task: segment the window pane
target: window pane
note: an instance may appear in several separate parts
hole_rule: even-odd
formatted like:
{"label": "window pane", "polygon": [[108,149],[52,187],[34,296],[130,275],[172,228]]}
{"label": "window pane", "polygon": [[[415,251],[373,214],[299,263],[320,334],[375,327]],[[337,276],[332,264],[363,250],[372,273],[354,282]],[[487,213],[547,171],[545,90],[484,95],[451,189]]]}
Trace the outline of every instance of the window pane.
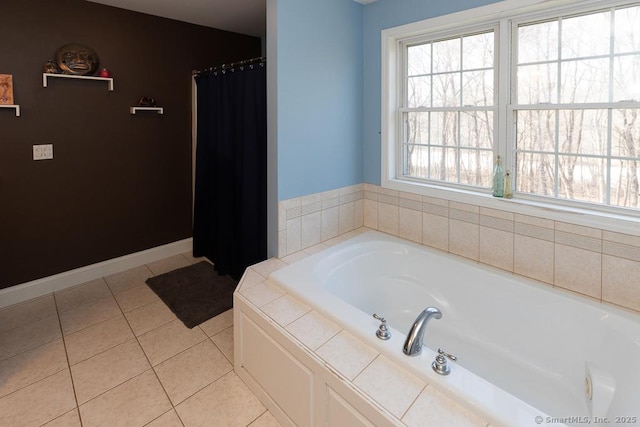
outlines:
{"label": "window pane", "polygon": [[640,190],[638,178],[638,170],[640,167],[640,159],[635,160],[612,159],[611,170],[611,189],[610,204],[616,206],[632,208],[640,208],[638,194]]}
{"label": "window pane", "polygon": [[[491,186],[489,180],[492,168],[494,111],[455,111],[465,103],[466,108],[478,106],[489,107],[495,105],[494,82],[494,69],[495,45],[494,30],[479,34],[463,35],[454,38],[407,46],[407,73],[404,83],[406,90],[402,103],[405,108],[424,109],[420,112],[404,113],[404,144],[402,148],[403,174],[413,177],[476,185]],[[433,111],[441,108],[450,109],[454,111]],[[461,143],[468,148],[460,152]],[[461,142],[461,129],[465,140]],[[461,172],[461,161],[465,169]]]}
{"label": "window pane", "polygon": [[492,178],[493,158],[493,151],[475,150],[470,150],[460,149],[460,183],[471,185],[487,187],[491,185]]}
{"label": "window pane", "polygon": [[607,155],[607,138],[608,116],[607,110],[561,110],[559,113],[559,145],[558,149],[560,153],[585,154],[602,156]]}
{"label": "window pane", "polygon": [[615,18],[614,32],[615,42],[615,53],[634,52],[640,52],[640,25],[637,24],[640,22],[640,7],[631,7],[622,9],[616,10],[614,20]]}
{"label": "window pane", "polygon": [[574,103],[605,102],[609,101],[609,59],[599,59],[569,61],[562,63],[561,90],[561,103]]}
{"label": "window pane", "polygon": [[528,153],[517,153],[516,160],[517,176],[516,183],[516,191],[520,192],[536,194],[546,196],[554,196],[555,190],[555,157],[552,155]]}
{"label": "window pane", "polygon": [[607,55],[610,51],[610,11],[565,19],[561,22],[562,28],[561,55],[563,59],[570,58],[577,58],[601,55]]}
{"label": "window pane", "polygon": [[433,107],[455,107],[461,105],[460,92],[460,73],[449,73],[445,74],[441,74],[433,76]]}
{"label": "window pane", "polygon": [[431,72],[431,44],[429,43],[408,47],[408,75],[412,76],[428,74]]}
{"label": "window pane", "polygon": [[461,59],[460,55],[461,51],[460,42],[460,38],[446,40],[433,43],[433,72],[436,73],[460,70],[461,64]]}
{"label": "window pane", "polygon": [[518,27],[518,63],[524,63],[548,61],[552,61],[558,59],[558,29],[559,25],[558,21],[553,21]]}
{"label": "window pane", "polygon": [[517,78],[518,83],[517,100],[518,104],[522,104],[557,103],[557,63],[545,64],[523,66],[519,66]]}
{"label": "window pane", "polygon": [[640,101],[640,55],[630,55],[628,56],[616,57],[614,60],[614,87],[613,102],[626,100],[631,100]]}
{"label": "window pane", "polygon": [[606,160],[602,158],[591,158],[575,156],[559,156],[559,192],[558,197],[573,200],[578,200],[596,203],[601,203],[605,202],[605,182],[606,176],[605,172],[606,164]]}
{"label": "window pane", "polygon": [[407,106],[411,108],[422,107],[429,107],[431,103],[431,76],[424,76],[422,77],[409,77],[407,84]]}
{"label": "window pane", "polygon": [[[400,91],[403,132],[399,154],[403,163],[400,168],[404,176],[490,188],[496,146],[515,160],[510,167],[517,192],[552,198],[640,209],[640,109],[631,102],[640,100],[640,1],[632,6],[615,6],[618,2],[602,5],[572,5],[556,9],[542,9],[534,15],[507,12],[500,26],[510,32],[497,39],[496,22],[487,20],[481,34],[426,31],[421,35],[409,34],[399,42],[407,49],[399,56],[397,66],[406,68],[406,74],[395,88]],[[500,121],[496,111],[514,111],[505,124],[501,132],[493,126]],[[513,52],[516,56],[502,62],[498,60],[498,52]],[[498,97],[497,77],[510,84]],[[503,40],[509,44],[497,50],[495,45]],[[527,19],[548,20],[543,22],[523,22]],[[503,144],[496,135],[507,134]]]}
{"label": "window pane", "polygon": [[429,113],[406,113],[405,116],[406,130],[407,134],[405,139],[408,144],[428,144],[429,140],[429,121],[428,123]]}
{"label": "window pane", "polygon": [[493,70],[489,70],[485,71],[479,71],[463,72],[462,75],[463,94],[462,105],[467,106],[489,106],[494,104],[493,100],[494,92]]}
{"label": "window pane", "polygon": [[491,150],[493,146],[493,112],[489,111],[465,111],[461,112],[460,123],[460,145],[464,147],[473,147]]}
{"label": "window pane", "polygon": [[430,138],[431,144],[435,145],[452,146],[457,146],[457,112],[433,112],[431,115],[431,119]]}
{"label": "window pane", "polygon": [[[580,109],[577,105],[574,109],[529,111],[516,110],[516,191],[566,199],[619,206],[638,207],[638,178],[636,163],[640,163],[640,109]],[[517,65],[517,103],[521,105],[547,103],[575,104],[640,100],[640,28],[637,24],[640,13],[640,7],[615,10],[614,44],[611,52],[611,11],[559,19],[561,58],[553,58],[553,47],[546,45],[541,33],[544,28],[554,43],[554,22],[519,27],[518,61],[551,61],[545,64]],[[541,53],[536,43],[547,49]],[[560,80],[555,76],[559,69]]]}
{"label": "window pane", "polygon": [[537,110],[527,111],[517,111],[516,130],[516,146],[517,150],[555,152],[556,111],[550,110]]}
{"label": "window pane", "polygon": [[462,50],[463,60],[463,69],[468,70],[482,68],[493,68],[494,64],[494,35],[492,31],[491,33],[487,33],[464,37]]}
{"label": "window pane", "polygon": [[626,109],[622,110],[614,110],[612,118],[613,119],[612,128],[612,156],[623,157],[631,157],[633,158],[640,157],[640,110],[636,109]]}
{"label": "window pane", "polygon": [[424,179],[428,178],[428,146],[405,145],[405,155],[407,167],[405,174],[412,177],[422,178]]}
{"label": "window pane", "polygon": [[458,161],[456,149],[437,147],[430,147],[430,178],[444,181],[457,182],[457,167]]}

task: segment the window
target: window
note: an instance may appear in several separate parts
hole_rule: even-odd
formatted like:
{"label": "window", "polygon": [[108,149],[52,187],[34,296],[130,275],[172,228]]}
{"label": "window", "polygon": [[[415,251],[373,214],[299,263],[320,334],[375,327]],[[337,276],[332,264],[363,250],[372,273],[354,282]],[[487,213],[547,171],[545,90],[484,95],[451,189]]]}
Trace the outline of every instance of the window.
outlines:
{"label": "window", "polygon": [[490,186],[493,154],[494,107],[495,103],[494,80],[494,30],[439,40],[414,42],[406,45],[406,82],[404,98],[405,106],[401,111],[404,128],[403,143],[403,175],[407,177],[429,179],[480,186]]}
{"label": "window", "polygon": [[549,9],[548,2],[533,0],[524,8],[521,2],[509,2],[512,8],[489,5],[479,9],[488,11],[478,18],[478,10],[437,18],[405,28],[388,30],[385,53],[392,63],[382,73],[388,85],[383,101],[383,138],[387,140],[386,160],[383,166],[383,178],[430,188],[454,188],[484,194],[489,193],[494,160],[499,153],[505,160],[505,166],[512,171],[516,197],[582,207],[623,208],[640,209],[640,25],[640,5],[613,1],[577,1],[560,9]]}
{"label": "window", "polygon": [[573,16],[562,16],[548,21],[518,24],[515,32],[518,55],[514,64],[516,99],[513,108],[516,125],[515,140],[516,188],[518,192],[622,207],[639,208],[638,169],[640,165],[640,122],[638,118],[640,95],[640,6],[612,8]]}

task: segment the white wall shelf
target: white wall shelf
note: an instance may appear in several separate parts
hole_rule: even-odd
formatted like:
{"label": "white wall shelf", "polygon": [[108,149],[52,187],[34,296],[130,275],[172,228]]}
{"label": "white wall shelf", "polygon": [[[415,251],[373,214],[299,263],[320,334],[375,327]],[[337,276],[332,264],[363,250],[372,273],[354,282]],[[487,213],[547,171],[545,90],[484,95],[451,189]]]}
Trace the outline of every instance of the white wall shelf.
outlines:
{"label": "white wall shelf", "polygon": [[109,78],[89,76],[71,75],[63,74],[43,73],[43,87],[48,87],[48,77],[59,78],[76,79],[87,80],[91,80],[104,81],[108,83],[108,90],[113,92],[114,88],[114,82],[113,78]]}
{"label": "white wall shelf", "polygon": [[157,114],[164,114],[164,110],[163,107],[131,107],[130,110],[130,114],[135,114],[140,111],[141,112],[147,112],[145,111],[152,112],[157,112]]}
{"label": "white wall shelf", "polygon": [[14,108],[12,109],[16,110],[16,117],[20,117],[20,106],[18,105],[11,104],[7,105],[3,104],[0,104],[0,108]]}
{"label": "white wall shelf", "polygon": [[20,115],[20,106],[11,104],[12,105],[0,105],[0,108],[15,109],[15,113],[16,117],[19,117]]}

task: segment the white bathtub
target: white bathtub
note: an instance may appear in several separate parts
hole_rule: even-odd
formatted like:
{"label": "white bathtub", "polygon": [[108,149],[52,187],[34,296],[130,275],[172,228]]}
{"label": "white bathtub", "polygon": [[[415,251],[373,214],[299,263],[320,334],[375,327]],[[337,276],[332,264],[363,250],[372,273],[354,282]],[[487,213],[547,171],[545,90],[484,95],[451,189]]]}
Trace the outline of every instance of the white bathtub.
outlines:
{"label": "white bathtub", "polygon": [[[390,358],[477,412],[496,425],[535,425],[551,423],[640,424],[640,315],[628,312],[540,284],[374,231],[368,232],[272,273],[269,279],[327,316]],[[426,331],[425,344],[428,348],[417,358],[402,354],[404,340],[416,316],[427,306],[437,306],[443,313],[441,320],[431,319]],[[459,357],[458,362],[450,362],[451,374],[444,377],[433,372],[430,365],[439,347]],[[372,318],[373,312],[385,316],[394,336],[388,341],[377,340],[375,333],[379,322]],[[591,400],[587,395],[586,381],[591,383]]]}

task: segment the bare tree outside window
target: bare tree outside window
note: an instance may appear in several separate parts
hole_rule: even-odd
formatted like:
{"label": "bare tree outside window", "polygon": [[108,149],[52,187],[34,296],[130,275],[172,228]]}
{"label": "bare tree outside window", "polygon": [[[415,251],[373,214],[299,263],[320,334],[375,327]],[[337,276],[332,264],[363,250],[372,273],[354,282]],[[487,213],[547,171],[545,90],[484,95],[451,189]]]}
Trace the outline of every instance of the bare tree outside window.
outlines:
{"label": "bare tree outside window", "polygon": [[517,101],[514,110],[516,125],[516,188],[518,192],[600,204],[632,208],[640,208],[638,174],[640,158],[640,124],[638,108],[619,108],[621,103],[640,100],[640,29],[637,23],[640,18],[640,7],[627,7],[556,19],[550,21],[518,26],[517,89]]}
{"label": "bare tree outside window", "polygon": [[408,177],[442,181],[485,187],[490,186],[494,144],[494,31],[486,32],[413,45],[407,47],[407,71],[406,106],[403,110],[404,132],[403,157],[403,174]]}
{"label": "bare tree outside window", "polygon": [[[565,15],[551,11],[536,22],[525,16],[487,21],[468,30],[446,30],[448,36],[411,35],[401,41],[403,76],[402,84],[397,86],[401,94],[397,131],[400,162],[397,177],[411,181],[430,182],[436,185],[457,186],[485,191],[491,187],[495,154],[502,154],[515,182],[515,197],[546,198],[554,203],[562,200],[573,203],[640,209],[640,24],[640,5],[602,7],[598,10],[576,7],[575,12]],[[499,62],[498,53],[510,57],[509,63]],[[510,31],[508,45],[503,44],[505,31]]]}

